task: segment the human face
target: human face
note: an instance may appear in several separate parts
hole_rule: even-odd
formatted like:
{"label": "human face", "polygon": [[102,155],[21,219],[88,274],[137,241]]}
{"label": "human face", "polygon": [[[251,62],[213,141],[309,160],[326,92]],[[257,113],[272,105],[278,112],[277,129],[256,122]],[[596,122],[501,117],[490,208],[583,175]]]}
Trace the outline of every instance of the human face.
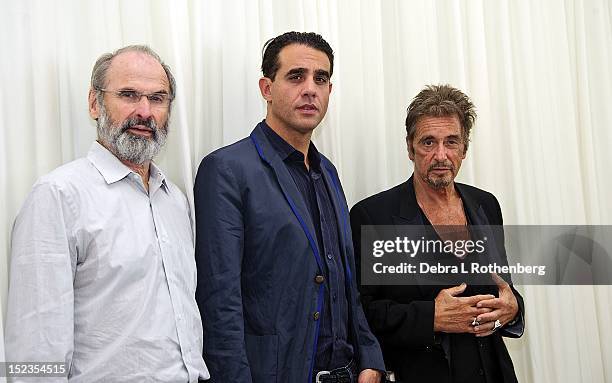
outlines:
{"label": "human face", "polygon": [[326,114],[332,86],[330,80],[330,61],[325,53],[305,45],[299,44],[290,44],[282,49],[279,54],[279,67],[274,80],[263,77],[259,83],[261,92],[268,104],[268,110],[266,118],[268,125],[274,129],[290,134],[310,135]]}
{"label": "human face", "polygon": [[451,186],[460,168],[462,161],[465,157],[465,146],[462,138],[460,122],[457,115],[440,117],[422,116],[417,121],[415,134],[412,140],[408,142],[409,157],[414,163],[415,175],[434,189],[439,190]]}
{"label": "human face", "polygon": [[130,90],[145,94],[158,93],[169,94],[169,83],[163,67],[152,57],[142,52],[125,52],[115,57],[112,61],[106,76],[106,85],[101,104],[96,101],[96,91],[92,89],[89,96],[90,115],[98,121],[98,138],[102,144],[110,150],[120,159],[140,165],[152,159],[158,152],[165,142],[168,123],[169,105],[152,103],[146,97],[142,97],[136,102],[128,102],[116,92]]}

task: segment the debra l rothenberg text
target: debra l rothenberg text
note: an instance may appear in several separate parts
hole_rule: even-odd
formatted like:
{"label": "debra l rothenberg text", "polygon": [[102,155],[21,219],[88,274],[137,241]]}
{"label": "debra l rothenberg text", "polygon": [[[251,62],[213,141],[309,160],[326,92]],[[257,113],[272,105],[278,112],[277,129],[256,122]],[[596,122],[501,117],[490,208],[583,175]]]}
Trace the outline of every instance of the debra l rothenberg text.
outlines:
{"label": "debra l rothenberg text", "polygon": [[475,262],[471,263],[462,263],[458,265],[446,265],[438,263],[434,264],[423,262],[416,264],[404,262],[396,265],[385,265],[382,263],[373,263],[373,272],[376,274],[471,274],[485,274],[489,273],[506,274],[536,274],[540,276],[546,275],[546,266],[542,265],[523,265],[519,263],[515,265],[499,265],[495,263],[483,265]]}

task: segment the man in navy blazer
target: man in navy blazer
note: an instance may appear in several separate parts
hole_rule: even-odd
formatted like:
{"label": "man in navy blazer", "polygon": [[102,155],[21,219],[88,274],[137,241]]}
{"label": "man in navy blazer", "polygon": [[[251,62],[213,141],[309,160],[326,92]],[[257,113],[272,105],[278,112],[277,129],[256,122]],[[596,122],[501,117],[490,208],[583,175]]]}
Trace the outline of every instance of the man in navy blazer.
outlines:
{"label": "man in navy blazer", "polygon": [[196,240],[196,260],[198,271],[197,299],[204,325],[204,353],[214,383],[280,382],[343,382],[378,383],[385,367],[378,342],[370,331],[362,309],[354,276],[354,256],[347,205],[336,169],[329,160],[319,153],[309,138],[325,115],[332,86],[333,50],[322,37],[313,33],[288,32],[268,41],[264,47],[262,66],[263,77],[259,81],[261,93],[267,103],[266,119],[256,126],[249,137],[214,152],[202,159],[195,182]]}

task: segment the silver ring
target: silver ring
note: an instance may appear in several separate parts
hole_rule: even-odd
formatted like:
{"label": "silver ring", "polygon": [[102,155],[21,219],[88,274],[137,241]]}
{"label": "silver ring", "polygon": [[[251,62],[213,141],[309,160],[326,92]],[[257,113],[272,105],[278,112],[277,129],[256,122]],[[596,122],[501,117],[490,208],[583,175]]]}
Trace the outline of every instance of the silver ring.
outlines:
{"label": "silver ring", "polygon": [[473,322],[470,324],[473,326],[479,326],[480,324],[480,322],[476,319],[478,318],[474,318]]}
{"label": "silver ring", "polygon": [[493,331],[495,331],[499,328],[503,326],[502,325],[500,321],[498,320],[497,319],[494,323],[494,326]]}

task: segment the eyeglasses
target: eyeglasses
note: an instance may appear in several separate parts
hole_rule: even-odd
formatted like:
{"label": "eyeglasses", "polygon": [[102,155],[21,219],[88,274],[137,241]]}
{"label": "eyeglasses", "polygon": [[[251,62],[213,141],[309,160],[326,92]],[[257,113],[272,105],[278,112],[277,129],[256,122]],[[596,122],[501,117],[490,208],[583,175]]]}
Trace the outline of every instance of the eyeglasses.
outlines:
{"label": "eyeglasses", "polygon": [[165,107],[169,106],[171,99],[170,95],[166,93],[156,92],[148,94],[143,93],[133,90],[120,90],[116,91],[98,88],[97,90],[104,93],[109,93],[115,96],[127,104],[134,104],[139,103],[142,97],[146,97],[151,106],[158,107]]}

